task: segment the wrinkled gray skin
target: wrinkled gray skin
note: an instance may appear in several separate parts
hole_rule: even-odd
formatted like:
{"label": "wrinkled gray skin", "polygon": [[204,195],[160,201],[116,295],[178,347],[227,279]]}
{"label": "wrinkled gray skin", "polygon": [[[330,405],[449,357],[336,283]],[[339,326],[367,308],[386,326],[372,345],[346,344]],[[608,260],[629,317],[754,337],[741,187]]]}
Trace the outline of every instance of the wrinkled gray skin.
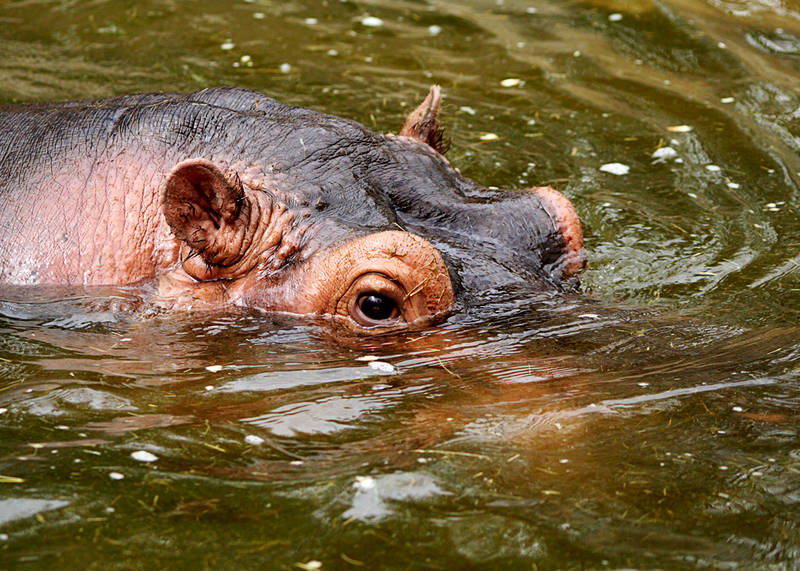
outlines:
{"label": "wrinkled gray skin", "polygon": [[[469,299],[472,293],[526,282],[534,289],[575,290],[578,280],[565,270],[565,237],[539,197],[531,193],[487,189],[460,175],[443,157],[430,146],[407,137],[376,134],[356,122],[302,108],[285,105],[256,92],[233,88],[215,88],[187,95],[159,94],[133,95],[97,101],[0,107],[0,283],[38,284],[48,280],[38,280],[36,267],[25,263],[48,255],[67,256],[79,251],[86,232],[79,227],[85,211],[110,213],[97,227],[94,239],[107,240],[111,251],[125,246],[115,244],[127,219],[104,202],[102,187],[124,185],[131,200],[152,200],[157,194],[142,194],[141,187],[159,188],[174,165],[199,156],[232,171],[253,173],[278,186],[283,193],[273,198],[314,225],[314,231],[299,237],[299,248],[284,261],[288,267],[324,247],[378,231],[405,229],[428,240],[443,253],[460,299]],[[77,284],[95,283],[78,271],[67,280]],[[136,237],[147,250],[146,228]]]}

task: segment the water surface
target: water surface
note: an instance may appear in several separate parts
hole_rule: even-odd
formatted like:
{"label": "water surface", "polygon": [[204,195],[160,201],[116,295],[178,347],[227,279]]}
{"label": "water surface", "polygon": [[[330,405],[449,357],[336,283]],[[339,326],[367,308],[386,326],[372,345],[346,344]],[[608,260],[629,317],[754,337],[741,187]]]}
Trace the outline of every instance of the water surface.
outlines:
{"label": "water surface", "polygon": [[[581,296],[492,291],[431,331],[369,339],[342,339],[320,322],[244,313],[142,317],[124,311],[133,293],[122,289],[3,291],[0,304],[0,560],[3,568],[431,568],[792,568],[800,554],[800,455],[797,411],[800,404],[800,192],[800,5],[792,0],[621,1],[316,2],[50,1],[26,0],[0,3],[0,103],[89,98],[144,91],[189,91],[222,84],[255,88],[284,101],[353,118],[378,131],[395,131],[433,82],[443,86],[452,163],[484,184],[515,188],[550,183],[572,198],[584,222],[590,259]],[[618,162],[628,174],[611,174]]]}

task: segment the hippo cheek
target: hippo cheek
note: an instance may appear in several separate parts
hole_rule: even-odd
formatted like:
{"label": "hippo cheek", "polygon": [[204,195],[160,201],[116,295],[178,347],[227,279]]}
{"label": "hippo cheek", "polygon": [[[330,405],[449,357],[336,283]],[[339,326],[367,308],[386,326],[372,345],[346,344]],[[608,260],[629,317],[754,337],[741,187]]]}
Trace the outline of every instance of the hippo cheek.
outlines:
{"label": "hippo cheek", "polygon": [[323,249],[291,269],[282,284],[278,287],[254,288],[243,297],[247,305],[265,310],[330,317],[350,330],[360,333],[374,334],[427,325],[443,319],[452,308],[454,301],[453,287],[446,267],[439,252],[428,242],[416,235],[398,231],[387,231],[368,235]]}

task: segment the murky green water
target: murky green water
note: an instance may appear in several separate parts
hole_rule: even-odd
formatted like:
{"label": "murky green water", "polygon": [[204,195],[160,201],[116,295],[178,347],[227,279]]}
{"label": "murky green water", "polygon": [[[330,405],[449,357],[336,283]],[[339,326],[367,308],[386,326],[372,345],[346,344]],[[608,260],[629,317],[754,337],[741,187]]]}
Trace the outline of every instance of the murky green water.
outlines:
{"label": "murky green water", "polygon": [[[549,182],[573,199],[584,221],[591,263],[584,275],[587,296],[571,297],[494,294],[425,334],[340,341],[318,324],[246,314],[165,317],[143,320],[107,311],[108,301],[124,303],[126,290],[1,292],[0,312],[0,568],[317,568],[329,569],[580,568],[795,568],[800,557],[800,190],[800,4],[794,0],[620,1],[315,2],[25,1],[0,2],[0,103],[85,98],[154,90],[187,91],[225,83],[259,89],[282,100],[354,118],[380,131],[393,131],[434,81],[444,86],[452,163],[485,184],[517,188]],[[613,162],[629,167],[623,176],[601,170]],[[136,451],[148,451],[156,461],[136,460]],[[375,355],[392,370],[362,360]],[[367,16],[381,19],[380,27],[363,25]]]}

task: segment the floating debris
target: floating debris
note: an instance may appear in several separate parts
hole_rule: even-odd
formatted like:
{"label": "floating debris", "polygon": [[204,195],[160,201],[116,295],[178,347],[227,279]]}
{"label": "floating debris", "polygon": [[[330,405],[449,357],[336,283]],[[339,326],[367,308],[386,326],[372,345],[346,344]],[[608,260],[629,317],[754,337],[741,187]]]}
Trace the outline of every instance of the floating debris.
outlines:
{"label": "floating debris", "polygon": [[625,175],[629,173],[630,167],[624,164],[620,163],[608,163],[603,165],[599,169],[600,171],[616,175]]}
{"label": "floating debris", "polygon": [[287,63],[282,63],[279,67],[280,72],[286,74],[290,73],[291,69],[291,65]]}
{"label": "floating debris", "polygon": [[353,485],[354,488],[362,490],[367,490],[374,489],[376,484],[375,479],[370,476],[356,476]]}
{"label": "floating debris", "polygon": [[312,26],[318,24],[318,20],[317,18],[309,17],[304,20],[304,22],[306,25],[310,25]]}
{"label": "floating debris", "polygon": [[244,439],[246,443],[251,445],[258,446],[264,443],[264,439],[256,435],[247,435]]}
{"label": "floating debris", "polygon": [[355,359],[356,361],[363,362],[368,362],[375,361],[379,360],[379,357],[372,355],[364,355],[356,358]]}
{"label": "floating debris", "polygon": [[110,472],[108,475],[111,480],[119,481],[120,480],[124,479],[125,477],[122,473],[116,472]]}
{"label": "floating debris", "polygon": [[492,133],[486,133],[480,136],[480,140],[485,141],[491,141],[498,140],[499,138],[498,134]]}
{"label": "floating debris", "polygon": [[675,126],[669,126],[668,125],[667,130],[671,132],[682,133],[692,132],[693,128],[694,127],[687,125],[677,125]]}
{"label": "floating debris", "polygon": [[619,13],[613,13],[608,16],[608,20],[611,22],[618,22],[622,20],[623,19],[623,15]]}
{"label": "floating debris", "polygon": [[263,19],[265,18],[265,14],[261,12],[257,12],[253,14],[253,17],[256,19]]}
{"label": "floating debris", "polygon": [[334,57],[339,55],[339,53],[337,50],[333,49],[329,49],[327,53],[327,55]]}
{"label": "floating debris", "polygon": [[735,406],[731,409],[735,412],[743,412],[743,408],[739,406]]}
{"label": "floating debris", "polygon": [[322,568],[322,563],[317,560],[311,560],[305,563],[299,562],[295,563],[295,566],[301,569],[308,571],[314,571],[318,570]]}
{"label": "floating debris", "polygon": [[206,370],[213,373],[219,372],[223,369],[223,365],[211,365],[204,368],[206,369]]}
{"label": "floating debris", "polygon": [[729,104],[734,102],[736,98],[732,97],[725,97],[721,99],[720,102],[724,104]]}
{"label": "floating debris", "polygon": [[149,462],[154,462],[158,460],[157,456],[147,451],[143,450],[139,450],[130,454],[132,458],[137,461],[151,463]]}
{"label": "floating debris", "polygon": [[467,106],[461,106],[457,111],[462,112],[472,116],[476,115],[476,111],[474,108]]}
{"label": "floating debris", "polygon": [[384,25],[384,22],[380,18],[368,16],[361,20],[361,24],[366,27],[380,27]]}
{"label": "floating debris", "polygon": [[442,28],[440,26],[436,25],[432,25],[428,27],[428,31],[431,35],[435,36],[440,34],[442,32]]}
{"label": "floating debris", "polygon": [[708,164],[710,165],[706,165],[705,169],[711,172],[717,172],[721,171],[721,167],[718,166],[713,164]]}
{"label": "floating debris", "polygon": [[220,49],[227,51],[230,50],[234,49],[235,45],[230,39],[227,39],[222,45],[221,43]]}
{"label": "floating debris", "polygon": [[390,363],[383,361],[379,361],[370,361],[368,364],[369,367],[383,373],[394,373],[397,369]]}
{"label": "floating debris", "polygon": [[656,149],[652,155],[653,160],[654,163],[665,162],[668,160],[673,159],[678,157],[677,151],[671,147],[667,146]]}
{"label": "floating debris", "polygon": [[516,87],[522,85],[523,81],[518,78],[506,78],[500,82],[501,86],[506,87]]}

